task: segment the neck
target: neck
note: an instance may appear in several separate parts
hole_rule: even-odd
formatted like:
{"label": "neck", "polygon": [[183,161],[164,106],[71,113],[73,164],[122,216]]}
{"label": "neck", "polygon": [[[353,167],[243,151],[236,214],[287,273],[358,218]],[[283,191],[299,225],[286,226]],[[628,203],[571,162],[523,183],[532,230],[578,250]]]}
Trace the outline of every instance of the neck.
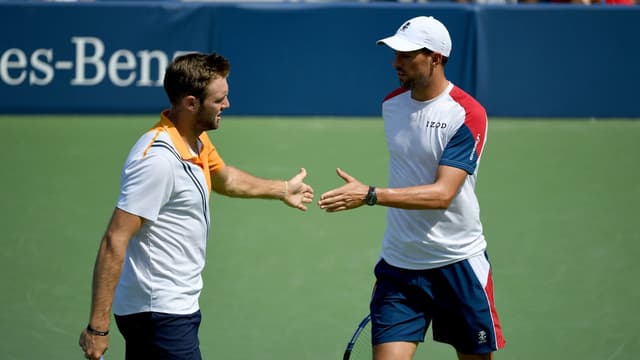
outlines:
{"label": "neck", "polygon": [[412,89],[412,98],[418,101],[426,101],[431,100],[443,93],[449,84],[449,82],[444,76],[444,74],[434,74],[433,78],[429,80],[427,84],[423,86],[418,86]]}
{"label": "neck", "polygon": [[176,129],[181,136],[185,142],[194,152],[198,153],[198,138],[201,132],[196,131],[192,119],[182,115],[180,111],[172,107],[168,112],[167,117],[174,125]]}

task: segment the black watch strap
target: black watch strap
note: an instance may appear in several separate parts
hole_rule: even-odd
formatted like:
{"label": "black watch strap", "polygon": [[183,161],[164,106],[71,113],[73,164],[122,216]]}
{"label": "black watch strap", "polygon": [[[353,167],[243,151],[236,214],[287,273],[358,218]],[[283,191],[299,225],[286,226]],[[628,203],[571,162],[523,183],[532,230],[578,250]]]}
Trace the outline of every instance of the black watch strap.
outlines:
{"label": "black watch strap", "polygon": [[369,186],[369,189],[365,199],[366,204],[370,206],[376,205],[377,201],[377,197],[376,190],[375,186]]}
{"label": "black watch strap", "polygon": [[90,324],[88,324],[86,328],[87,332],[92,335],[99,336],[108,336],[109,334],[109,330],[103,331],[99,331],[92,328]]}

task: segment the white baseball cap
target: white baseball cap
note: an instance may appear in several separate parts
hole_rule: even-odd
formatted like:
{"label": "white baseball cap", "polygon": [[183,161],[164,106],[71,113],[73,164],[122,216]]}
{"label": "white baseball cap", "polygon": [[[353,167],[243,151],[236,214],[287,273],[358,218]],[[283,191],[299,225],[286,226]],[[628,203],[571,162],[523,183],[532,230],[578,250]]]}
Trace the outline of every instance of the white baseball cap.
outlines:
{"label": "white baseball cap", "polygon": [[442,23],[433,17],[419,16],[406,21],[397,31],[394,35],[377,41],[377,45],[384,44],[397,51],[405,52],[418,50],[424,48],[443,55],[449,58],[452,45],[451,39],[448,31]]}

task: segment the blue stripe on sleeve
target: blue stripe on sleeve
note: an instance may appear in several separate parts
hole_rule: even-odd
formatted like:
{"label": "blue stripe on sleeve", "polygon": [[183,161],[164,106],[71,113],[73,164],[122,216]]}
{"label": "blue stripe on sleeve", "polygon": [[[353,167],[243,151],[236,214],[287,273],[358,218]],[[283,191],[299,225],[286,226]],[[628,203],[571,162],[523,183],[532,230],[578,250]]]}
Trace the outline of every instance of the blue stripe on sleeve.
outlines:
{"label": "blue stripe on sleeve", "polygon": [[462,125],[447,144],[445,148],[439,163],[441,165],[445,165],[463,169],[469,174],[473,174],[477,165],[478,156],[476,152],[476,142],[471,131],[466,125]]}

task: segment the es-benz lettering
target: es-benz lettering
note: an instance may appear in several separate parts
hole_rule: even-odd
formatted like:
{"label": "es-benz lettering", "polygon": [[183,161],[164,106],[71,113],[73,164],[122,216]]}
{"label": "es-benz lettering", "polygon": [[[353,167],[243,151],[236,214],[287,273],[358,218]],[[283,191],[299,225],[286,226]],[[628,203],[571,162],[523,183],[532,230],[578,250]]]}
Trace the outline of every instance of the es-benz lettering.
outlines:
{"label": "es-benz lettering", "polygon": [[95,86],[103,83],[105,79],[115,86],[124,87],[132,86],[141,87],[161,87],[165,69],[171,60],[178,56],[192,51],[175,51],[170,58],[164,51],[144,49],[137,50],[127,49],[116,49],[109,54],[104,42],[99,37],[81,36],[73,36],[70,40],[73,45],[73,56],[69,59],[60,59],[56,58],[66,51],[49,48],[38,48],[31,52],[18,48],[0,49],[0,85],[19,86],[25,84],[31,86],[46,86],[55,81],[56,73],[60,71],[70,71],[73,75],[70,81],[71,86]]}

